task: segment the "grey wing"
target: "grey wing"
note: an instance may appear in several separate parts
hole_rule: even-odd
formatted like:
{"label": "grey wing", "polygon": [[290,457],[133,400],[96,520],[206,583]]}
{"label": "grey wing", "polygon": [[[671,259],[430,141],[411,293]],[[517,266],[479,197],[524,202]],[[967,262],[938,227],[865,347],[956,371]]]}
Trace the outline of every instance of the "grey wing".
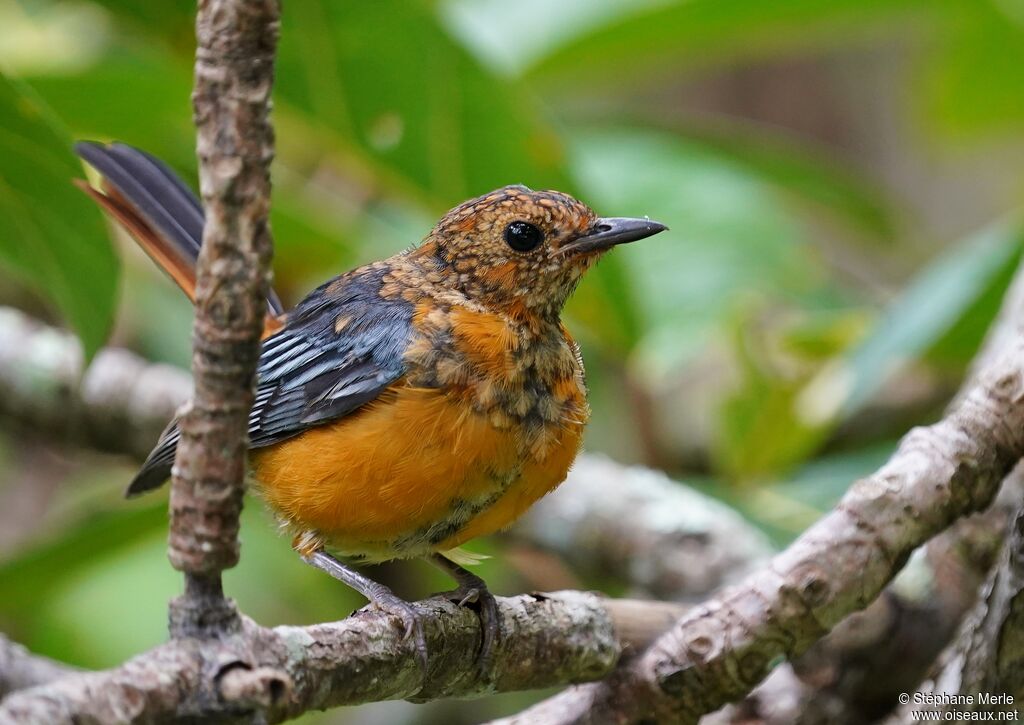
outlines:
{"label": "grey wing", "polygon": [[[402,299],[383,299],[380,295],[382,269],[369,267],[348,274],[310,294],[289,316],[284,328],[264,342],[257,371],[257,391],[249,422],[250,446],[255,448],[273,445],[315,426],[343,417],[374,399],[405,373],[403,355],[411,334],[412,305]],[[176,423],[171,423],[131,483],[126,494],[132,496],[157,488],[169,477],[180,434]]]}

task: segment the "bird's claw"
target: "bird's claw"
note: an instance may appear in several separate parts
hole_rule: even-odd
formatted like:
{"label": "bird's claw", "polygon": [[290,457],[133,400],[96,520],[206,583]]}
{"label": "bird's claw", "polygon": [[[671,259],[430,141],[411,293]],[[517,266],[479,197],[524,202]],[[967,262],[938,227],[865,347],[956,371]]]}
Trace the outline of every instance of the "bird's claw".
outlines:
{"label": "bird's claw", "polygon": [[452,593],[451,601],[457,604],[461,607],[465,607],[468,603],[477,603],[480,599],[480,591],[476,588],[469,588],[460,599],[457,594],[461,593],[457,591]]}
{"label": "bird's claw", "polygon": [[400,619],[403,625],[403,640],[407,642],[411,641],[414,651],[414,655],[422,674],[425,678],[427,674],[429,661],[427,643],[425,631],[425,616],[417,610],[415,606],[396,597],[394,600],[375,600],[374,605],[381,610]]}
{"label": "bird's claw", "polygon": [[481,623],[481,645],[476,660],[476,664],[480,678],[486,680],[489,674],[493,658],[495,645],[500,635],[500,622],[496,599],[486,587],[472,586],[461,586],[455,590],[442,594],[445,598],[461,607],[476,603],[479,607],[479,616]]}

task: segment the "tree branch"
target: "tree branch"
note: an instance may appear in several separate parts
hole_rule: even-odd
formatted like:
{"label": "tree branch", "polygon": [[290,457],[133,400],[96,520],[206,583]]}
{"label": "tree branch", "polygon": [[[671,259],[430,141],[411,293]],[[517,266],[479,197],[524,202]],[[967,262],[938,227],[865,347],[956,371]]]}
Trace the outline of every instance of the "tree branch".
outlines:
{"label": "tree branch", "polygon": [[172,636],[221,631],[237,624],[237,612],[222,596],[220,572],[237,564],[239,518],[244,490],[248,423],[264,319],[272,246],[268,221],[273,133],[268,117],[279,21],[277,0],[200,0],[196,24],[197,45],[193,99],[200,183],[205,210],[203,242],[198,261],[192,367],[195,393],[179,420],[180,437],[172,475],[169,557],[173,566],[185,573],[187,591],[170,605]]}
{"label": "tree branch", "polygon": [[1024,452],[1024,343],[1019,338],[979,376],[979,382],[950,414],[937,424],[909,432],[890,461],[875,474],[854,484],[838,506],[771,561],[771,565],[683,617],[671,630],[657,640],[648,651],[599,684],[574,689],[526,711],[518,721],[542,723],[635,722],[647,717],[663,722],[691,722],[750,691],[781,658],[800,654],[845,616],[871,602],[905,562],[910,552],[960,517],[983,508],[992,500],[1002,480]]}
{"label": "tree branch", "polygon": [[220,721],[259,715],[275,723],[311,710],[391,699],[430,700],[536,688],[597,679],[610,672],[623,651],[640,651],[681,613],[682,606],[624,600],[607,600],[592,594],[571,591],[544,595],[526,595],[498,600],[503,636],[495,652],[493,675],[486,684],[480,681],[474,658],[481,634],[477,613],[438,597],[416,604],[426,613],[428,645],[434,654],[426,677],[419,669],[399,620],[371,607],[339,622],[300,627],[263,628],[243,616],[239,630],[220,638],[179,638],[145,653],[112,670],[66,676],[42,686],[17,692],[0,702],[0,722],[142,722],[208,718]]}
{"label": "tree branch", "polygon": [[192,390],[191,378],[186,372],[172,366],[151,363],[122,348],[105,348],[96,355],[88,369],[83,372],[83,355],[77,339],[68,332],[47,326],[12,308],[0,307],[0,414],[6,426],[22,431],[44,433],[49,440],[84,445],[103,451],[128,454],[140,460],[148,454],[159,435],[180,406],[186,402]]}
{"label": "tree branch", "polygon": [[[956,638],[939,659],[931,675],[917,690],[918,695],[971,695],[972,701],[952,704],[912,697],[909,703],[902,705],[887,722],[906,723],[920,720],[916,713],[923,710],[945,711],[952,708],[963,711],[1019,708],[1024,699],[1024,662],[1020,643],[1024,629],[1024,507],[1018,507],[995,569],[991,571],[973,608],[964,620]],[[980,701],[979,693],[1013,696],[1013,703],[986,703]],[[1019,465],[1011,477],[1018,485],[1014,490],[1019,494],[1024,472]]]}
{"label": "tree branch", "polygon": [[863,611],[850,615],[793,662],[780,665],[746,699],[702,719],[702,725],[729,725],[754,721],[769,725],[806,725],[827,722],[831,725],[859,725],[876,721],[893,709],[900,694],[915,691],[975,600],[979,586],[998,555],[1008,514],[998,502],[983,513],[957,521],[956,525],[930,541],[920,557],[913,558],[894,581]]}

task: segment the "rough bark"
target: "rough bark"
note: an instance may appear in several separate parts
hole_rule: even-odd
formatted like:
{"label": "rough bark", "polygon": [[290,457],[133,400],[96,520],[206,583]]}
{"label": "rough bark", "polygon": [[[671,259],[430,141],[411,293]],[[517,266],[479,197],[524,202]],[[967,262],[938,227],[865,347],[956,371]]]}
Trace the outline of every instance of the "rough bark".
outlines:
{"label": "rough bark", "polygon": [[[1010,532],[1000,553],[999,561],[982,588],[981,595],[964,621],[956,638],[939,659],[930,677],[915,688],[907,688],[906,692],[911,693],[910,701],[902,705],[887,722],[895,724],[919,721],[920,717],[914,713],[924,710],[944,712],[954,710],[962,712],[1019,709],[1024,703],[1024,508],[1019,508],[1013,517]],[[1011,701],[985,702],[983,696],[1011,696]],[[1019,467],[1013,478],[1021,478],[1024,473]]]}
{"label": "rough bark", "polygon": [[238,530],[244,485],[247,427],[266,305],[272,244],[269,231],[270,163],[273,156],[273,133],[269,120],[274,57],[279,29],[279,8],[276,0],[200,0],[196,24],[197,45],[193,99],[200,183],[206,218],[198,263],[192,365],[195,394],[179,420],[181,434],[173,471],[169,555],[172,564],[186,575],[186,594],[171,604],[171,631],[177,636],[235,626],[238,617],[221,593],[220,572],[236,564],[239,556]]}
{"label": "rough bark", "polygon": [[179,721],[198,717],[222,723],[231,720],[279,722],[310,710],[391,699],[430,700],[451,697],[466,697],[594,680],[608,674],[624,650],[640,651],[683,611],[679,605],[605,599],[590,593],[568,592],[498,599],[503,636],[496,649],[492,675],[483,683],[474,659],[481,635],[477,614],[438,597],[416,605],[428,615],[427,638],[432,657],[427,675],[420,671],[400,621],[370,606],[344,621],[300,627],[263,628],[243,616],[239,629],[220,638],[180,638],[138,656],[112,670],[63,676],[49,683],[12,694],[0,703],[0,722],[84,723]]}
{"label": "rough bark", "polygon": [[968,621],[964,636],[959,641],[958,651],[962,658],[959,693],[976,695],[981,692],[1010,694],[1017,703],[1024,703],[1024,509],[1020,509],[1016,516],[999,564],[986,587],[983,598]]}
{"label": "rough bark", "polygon": [[890,713],[898,702],[899,695],[916,690],[932,668],[937,657],[953,638],[965,614],[976,601],[978,590],[999,555],[1007,524],[1013,513],[1006,504],[1019,498],[1020,488],[1013,485],[1013,473],[1003,485],[997,502],[982,514],[962,519],[927,545],[869,607],[844,619],[829,633],[791,663],[781,665],[745,699],[701,720],[702,725],[759,722],[765,725],[867,725]]}
{"label": "rough bark", "polygon": [[523,723],[636,722],[652,718],[660,722],[690,722],[750,692],[782,658],[799,655],[847,615],[868,605],[902,566],[912,551],[958,518],[988,506],[1003,479],[1024,452],[1024,341],[1018,339],[979,376],[979,382],[940,423],[910,431],[890,461],[873,475],[855,483],[834,510],[809,529],[766,567],[686,615],[644,653],[601,683],[577,688],[526,711]]}

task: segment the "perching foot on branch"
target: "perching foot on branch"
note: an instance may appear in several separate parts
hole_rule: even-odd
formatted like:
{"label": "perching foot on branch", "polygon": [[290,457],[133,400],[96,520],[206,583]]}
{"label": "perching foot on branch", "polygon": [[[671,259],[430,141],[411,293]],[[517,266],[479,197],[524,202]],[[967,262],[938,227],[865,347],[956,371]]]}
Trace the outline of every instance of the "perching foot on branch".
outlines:
{"label": "perching foot on branch", "polygon": [[492,663],[495,645],[500,635],[500,620],[496,601],[483,579],[448,559],[443,554],[435,554],[428,560],[452,576],[458,584],[458,588],[440,595],[461,606],[471,603],[478,603],[482,636],[481,645],[477,658],[477,669],[482,680],[486,681]]}
{"label": "perching foot on branch", "polygon": [[324,551],[319,550],[307,555],[301,555],[305,562],[327,573],[358,592],[379,608],[402,619],[405,629],[405,638],[413,641],[416,659],[424,678],[428,670],[428,656],[423,616],[414,605],[402,599],[386,586],[375,581],[358,572]]}

